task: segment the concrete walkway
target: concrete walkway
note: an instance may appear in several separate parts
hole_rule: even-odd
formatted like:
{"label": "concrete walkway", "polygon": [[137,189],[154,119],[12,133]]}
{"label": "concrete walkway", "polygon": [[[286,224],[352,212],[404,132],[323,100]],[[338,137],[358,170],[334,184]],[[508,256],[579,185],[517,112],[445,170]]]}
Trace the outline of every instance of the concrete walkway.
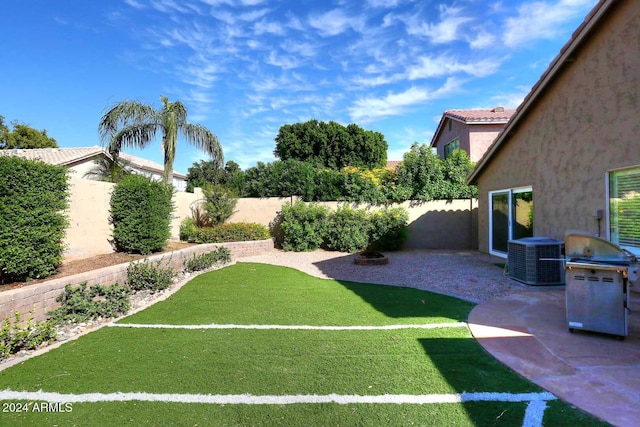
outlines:
{"label": "concrete walkway", "polygon": [[[564,287],[547,288],[543,287],[531,287],[526,291],[482,303],[472,310],[469,319],[469,326],[474,336],[485,349],[503,363],[560,398],[603,420],[618,426],[640,426],[640,311],[632,312],[629,317],[629,335],[622,341],[616,337],[584,331],[569,332],[566,316]],[[640,295],[631,292],[631,306],[640,309]]]}

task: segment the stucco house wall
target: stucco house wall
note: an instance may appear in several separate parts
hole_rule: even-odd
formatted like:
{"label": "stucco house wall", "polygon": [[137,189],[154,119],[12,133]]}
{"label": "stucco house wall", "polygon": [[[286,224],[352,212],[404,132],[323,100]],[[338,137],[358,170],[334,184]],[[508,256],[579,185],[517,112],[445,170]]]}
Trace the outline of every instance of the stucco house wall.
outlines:
{"label": "stucco house wall", "polygon": [[579,229],[598,235],[598,221],[593,217],[596,210],[603,210],[605,215],[600,225],[600,235],[608,238],[607,177],[610,170],[640,165],[640,119],[640,1],[621,1],[609,8],[572,52],[536,99],[525,99],[526,111],[522,116],[511,118],[516,122],[506,138],[498,144],[495,151],[470,181],[477,183],[479,190],[479,250],[489,252],[489,191],[529,186],[533,189],[534,209],[534,235],[562,239],[566,230]]}
{"label": "stucco house wall", "polygon": [[459,148],[466,152],[473,163],[481,159],[485,152],[505,126],[515,110],[506,110],[500,106],[492,109],[482,110],[447,110],[441,118],[436,131],[429,146],[435,149],[441,159],[445,159],[445,148],[452,140],[459,138]]}
{"label": "stucco house wall", "polygon": [[467,151],[472,162],[477,162],[484,154],[500,132],[504,128],[505,124],[488,124],[484,125],[473,125],[470,130],[469,139],[469,149]]}
{"label": "stucco house wall", "polygon": [[456,138],[459,138],[460,144],[460,148],[468,153],[470,152],[469,126],[462,122],[448,118],[446,118],[444,122],[443,130],[432,145],[436,145],[438,156],[443,160],[445,156],[445,146],[450,142]]}

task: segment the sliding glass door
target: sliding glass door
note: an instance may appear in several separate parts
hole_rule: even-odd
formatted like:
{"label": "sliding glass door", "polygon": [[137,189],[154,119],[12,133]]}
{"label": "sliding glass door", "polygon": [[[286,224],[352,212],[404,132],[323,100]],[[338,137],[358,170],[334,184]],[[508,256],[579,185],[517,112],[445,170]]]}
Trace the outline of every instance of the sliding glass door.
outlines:
{"label": "sliding glass door", "polygon": [[490,253],[498,256],[502,256],[506,257],[507,253],[509,240],[533,236],[533,202],[532,189],[529,187],[489,192],[489,241]]}

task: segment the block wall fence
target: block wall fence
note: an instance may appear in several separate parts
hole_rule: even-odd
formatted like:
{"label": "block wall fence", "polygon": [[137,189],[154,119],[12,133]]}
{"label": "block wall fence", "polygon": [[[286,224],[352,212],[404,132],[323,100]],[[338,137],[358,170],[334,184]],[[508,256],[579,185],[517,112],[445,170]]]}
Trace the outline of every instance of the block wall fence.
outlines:
{"label": "block wall fence", "polygon": [[[409,214],[409,238],[405,245],[407,249],[455,249],[465,250],[477,248],[477,199],[466,199],[449,201],[435,201],[423,203],[407,202],[395,205],[405,207]],[[70,189],[70,205],[67,213],[70,222],[64,241],[65,246],[64,259],[69,261],[114,252],[110,243],[112,227],[109,223],[109,203],[114,184],[76,178],[72,178]],[[236,211],[228,222],[253,222],[268,226],[282,206],[294,202],[296,198],[243,198],[238,200]],[[179,228],[182,220],[191,216],[190,206],[203,198],[201,190],[197,187],[195,193],[176,192],[173,199],[175,208],[171,225],[171,240],[179,240]],[[336,209],[338,202],[324,202],[320,204]]]}
{"label": "block wall fence", "polygon": [[[477,250],[478,199],[466,199],[450,201],[436,201],[423,203],[407,202],[396,205],[406,208],[409,214],[409,235],[403,249],[432,249]],[[97,255],[112,253],[113,249],[110,243],[112,227],[109,223],[109,203],[114,184],[75,178],[71,178],[70,193],[70,205],[67,212],[69,224],[64,241],[65,249],[63,262],[93,257]],[[33,310],[34,319],[45,320],[45,314],[58,306],[54,299],[62,293],[66,284],[78,285],[86,281],[89,285],[123,283],[126,278],[127,263],[73,276],[69,276],[15,289],[3,291],[0,286],[0,320],[20,312],[23,316]],[[257,242],[238,242],[221,244],[199,245],[172,252],[172,257],[166,254],[151,256],[147,259],[154,261],[163,259],[171,263],[175,270],[181,269],[185,258],[209,251],[218,246],[225,246],[231,250],[233,258],[255,255],[274,250],[273,240],[269,239]],[[293,203],[297,198],[245,198],[239,199],[234,213],[228,222],[253,222],[268,226],[283,205]],[[198,187],[194,193],[175,193],[173,201],[175,208],[171,225],[171,240],[179,240],[179,227],[182,220],[191,216],[190,206],[202,199],[202,193]],[[334,209],[338,206],[338,202],[320,203]],[[351,205],[355,207],[368,207],[364,205]]]}

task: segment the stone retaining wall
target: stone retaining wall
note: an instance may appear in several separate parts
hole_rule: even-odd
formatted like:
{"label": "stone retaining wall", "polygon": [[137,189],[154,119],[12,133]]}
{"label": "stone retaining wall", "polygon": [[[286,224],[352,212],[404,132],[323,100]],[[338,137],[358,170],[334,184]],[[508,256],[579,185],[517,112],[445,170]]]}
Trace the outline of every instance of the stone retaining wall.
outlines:
{"label": "stone retaining wall", "polygon": [[[61,305],[55,300],[63,291],[67,283],[76,286],[86,281],[88,285],[102,284],[107,285],[126,282],[128,262],[87,272],[60,278],[20,288],[0,292],[0,319],[14,316],[17,311],[25,318],[32,311],[33,320],[46,320],[46,313]],[[176,272],[182,270],[184,261],[194,255],[209,252],[221,246],[225,247],[230,250],[233,260],[244,257],[257,255],[274,250],[273,240],[269,240],[198,245],[167,253],[154,255],[146,258],[151,262],[171,263],[170,264]]]}

